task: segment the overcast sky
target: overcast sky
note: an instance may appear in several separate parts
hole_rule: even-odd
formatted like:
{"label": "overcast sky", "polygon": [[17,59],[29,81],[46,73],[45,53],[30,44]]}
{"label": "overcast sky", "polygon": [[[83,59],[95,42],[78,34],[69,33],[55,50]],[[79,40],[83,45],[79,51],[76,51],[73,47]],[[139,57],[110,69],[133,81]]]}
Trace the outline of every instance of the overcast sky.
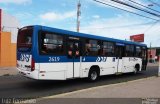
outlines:
{"label": "overcast sky", "polygon": [[[160,47],[160,22],[159,22],[155,24],[155,20],[150,19],[138,16],[134,14],[132,14],[104,5],[103,5],[92,0],[81,0],[81,19],[80,32],[98,35],[125,40],[125,39],[129,40],[129,36],[132,35],[144,33],[145,35],[145,42],[143,42],[149,46],[150,42],[152,43],[152,46],[156,47]],[[2,8],[5,12],[14,16],[20,21],[21,25],[21,26],[32,25],[43,25],[57,28],[69,30],[76,31],[76,11],[77,1],[79,0],[0,0],[0,8]],[[127,9],[127,10],[145,15],[152,18],[159,20],[160,18],[145,14],[139,11],[119,5],[115,3],[114,4],[116,6]],[[147,6],[151,4],[153,4],[148,0],[132,0]],[[160,7],[156,6],[157,5],[152,5],[150,8],[160,11]],[[109,2],[111,0],[106,0],[107,1],[107,3],[113,4],[113,2]],[[154,0],[155,2],[160,3],[160,1],[156,0]],[[128,0],[124,0],[122,1],[126,1]],[[106,1],[102,0],[100,1]]]}

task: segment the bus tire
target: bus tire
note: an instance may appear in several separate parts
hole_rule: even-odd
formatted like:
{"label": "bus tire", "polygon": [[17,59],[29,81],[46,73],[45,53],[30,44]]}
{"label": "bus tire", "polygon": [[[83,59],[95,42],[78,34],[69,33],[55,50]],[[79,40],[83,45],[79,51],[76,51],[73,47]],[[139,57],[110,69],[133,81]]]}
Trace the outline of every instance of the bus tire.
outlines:
{"label": "bus tire", "polygon": [[92,68],[91,68],[88,75],[88,79],[90,82],[94,82],[94,81],[98,80],[99,76],[99,74],[100,74],[98,69]]}
{"label": "bus tire", "polygon": [[140,65],[138,64],[136,64],[135,67],[134,74],[137,74],[140,69]]}

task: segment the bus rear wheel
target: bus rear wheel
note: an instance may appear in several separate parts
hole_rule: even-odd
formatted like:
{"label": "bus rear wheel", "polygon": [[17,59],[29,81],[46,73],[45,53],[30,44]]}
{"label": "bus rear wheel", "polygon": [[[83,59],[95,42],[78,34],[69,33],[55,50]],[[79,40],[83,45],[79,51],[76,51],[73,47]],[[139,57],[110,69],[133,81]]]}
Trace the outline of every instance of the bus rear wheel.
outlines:
{"label": "bus rear wheel", "polygon": [[93,82],[97,80],[99,76],[99,74],[97,70],[90,70],[88,77],[88,80],[91,82]]}
{"label": "bus rear wheel", "polygon": [[140,66],[141,65],[137,64],[136,63],[135,68],[134,74],[137,74],[139,72]]}

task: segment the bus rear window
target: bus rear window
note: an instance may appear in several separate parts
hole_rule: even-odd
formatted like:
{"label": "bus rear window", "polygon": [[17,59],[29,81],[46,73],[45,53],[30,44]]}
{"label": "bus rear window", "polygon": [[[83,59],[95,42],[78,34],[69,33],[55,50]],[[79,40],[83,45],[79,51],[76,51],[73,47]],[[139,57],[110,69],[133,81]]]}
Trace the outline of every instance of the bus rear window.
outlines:
{"label": "bus rear window", "polygon": [[18,48],[24,47],[31,48],[32,44],[32,40],[33,28],[31,27],[27,28],[23,28],[19,30],[18,35],[17,44]]}

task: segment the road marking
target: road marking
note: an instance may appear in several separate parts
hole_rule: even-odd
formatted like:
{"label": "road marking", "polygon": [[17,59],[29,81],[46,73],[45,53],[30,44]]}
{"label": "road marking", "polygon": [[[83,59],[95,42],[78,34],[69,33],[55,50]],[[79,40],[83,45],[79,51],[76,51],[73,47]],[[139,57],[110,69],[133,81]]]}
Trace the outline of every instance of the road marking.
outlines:
{"label": "road marking", "polygon": [[146,80],[156,78],[156,76],[151,76],[153,77],[149,77],[135,80],[131,81],[124,82],[120,83],[113,84],[105,85],[94,87],[83,89],[71,92],[69,92],[61,94],[49,96],[40,98],[39,100],[42,99],[57,98],[59,98],[63,96],[74,94],[83,92],[88,91],[95,90],[100,88],[104,88],[113,86],[122,85],[135,82]]}

